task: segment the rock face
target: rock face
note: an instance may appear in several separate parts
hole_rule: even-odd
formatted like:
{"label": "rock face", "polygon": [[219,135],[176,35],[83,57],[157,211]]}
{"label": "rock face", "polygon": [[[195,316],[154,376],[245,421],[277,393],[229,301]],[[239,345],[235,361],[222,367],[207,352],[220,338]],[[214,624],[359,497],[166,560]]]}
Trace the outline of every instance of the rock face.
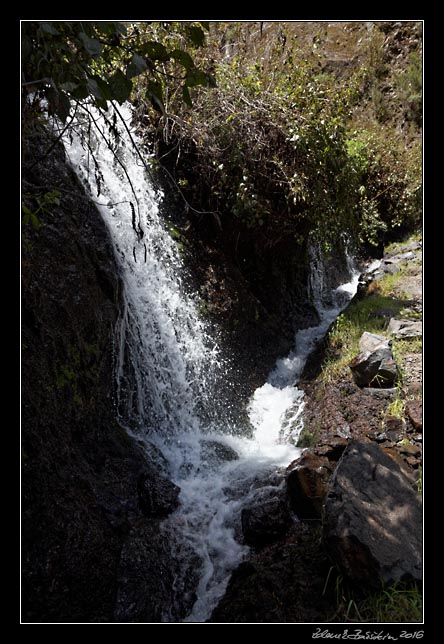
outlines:
{"label": "rock face", "polygon": [[[23,226],[22,378],[22,620],[28,622],[112,622],[131,611],[126,604],[131,594],[118,586],[139,567],[139,560],[157,562],[150,573],[150,599],[132,613],[148,621],[155,619],[170,601],[170,591],[165,591],[171,559],[154,515],[164,514],[174,507],[178,492],[161,474],[161,456],[152,459],[116,422],[113,405],[113,340],[120,304],[120,289],[113,251],[104,223],[65,161],[63,150],[57,146],[51,154],[44,156],[53,141],[35,139],[28,149],[23,174],[25,203],[35,210],[34,196],[56,189],[60,190],[60,203],[39,214],[40,226],[37,231],[29,224]],[[146,591],[148,580],[133,575],[131,598]]]}
{"label": "rock face", "polygon": [[291,525],[292,521],[284,498],[280,496],[278,497],[242,510],[241,517],[242,529],[244,537],[245,543],[255,548],[259,548],[275,541],[286,533]]}
{"label": "rock face", "polygon": [[418,400],[413,401],[409,401],[406,406],[406,411],[407,415],[413,426],[416,430],[422,432],[423,423],[422,414],[422,401]]}
{"label": "rock face", "polygon": [[330,482],[324,513],[324,543],[332,558],[351,581],[372,587],[406,578],[422,580],[422,509],[421,498],[413,488],[411,479],[407,478],[396,463],[376,444],[357,441],[351,441],[346,449]]}
{"label": "rock face", "polygon": [[239,458],[239,457],[236,451],[228,445],[218,441],[204,439],[201,443],[201,458],[209,463],[209,464],[214,465],[222,462],[235,460]]}
{"label": "rock face", "polygon": [[179,504],[178,496],[180,492],[180,488],[174,484],[167,478],[157,471],[151,470],[147,470],[140,475],[138,480],[137,487],[139,502],[141,508],[144,515],[148,517],[162,517],[167,515],[177,508]]}
{"label": "rock face", "polygon": [[320,519],[322,515],[322,508],[326,495],[328,486],[328,482],[332,472],[332,468],[327,457],[318,455],[311,452],[306,452],[301,458],[296,461],[288,475],[286,480],[287,486],[287,493],[291,508],[300,520]]}
{"label": "rock face", "polygon": [[391,387],[396,381],[398,377],[398,372],[396,363],[391,348],[391,341],[383,337],[365,332],[361,337],[359,347],[361,352],[350,362],[350,367],[355,381],[358,386],[368,386]]}
{"label": "rock face", "polygon": [[331,564],[320,543],[319,534],[312,526],[301,522],[292,525],[285,538],[253,554],[248,561],[241,563],[231,576],[225,595],[213,612],[209,621],[213,623],[236,623],[319,622],[326,621],[328,616],[333,615],[335,610],[334,599],[324,592],[325,583]]}

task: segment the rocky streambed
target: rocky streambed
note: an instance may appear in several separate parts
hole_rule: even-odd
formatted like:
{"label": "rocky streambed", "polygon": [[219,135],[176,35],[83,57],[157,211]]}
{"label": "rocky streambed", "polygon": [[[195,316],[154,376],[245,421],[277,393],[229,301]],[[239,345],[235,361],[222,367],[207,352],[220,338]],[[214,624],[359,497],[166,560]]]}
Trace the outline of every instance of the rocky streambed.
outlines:
{"label": "rocky streambed", "polygon": [[[421,586],[422,575],[422,353],[418,340],[422,334],[422,243],[412,240],[386,253],[370,278],[362,279],[357,298],[365,301],[378,289],[375,285],[387,275],[399,274],[393,285],[388,307],[370,314],[379,318],[380,335],[364,333],[359,346],[361,362],[376,353],[367,379],[353,372],[353,362],[359,362],[358,356],[338,375],[328,381],[322,378],[322,364],[328,350],[328,337],[306,365],[302,386],[305,392],[305,426],[311,445],[282,475],[284,482],[280,499],[275,499],[272,507],[255,508],[244,517],[244,534],[252,548],[252,554],[233,574],[224,597],[212,615],[211,622],[309,622],[344,621],[338,606],[337,580],[345,580],[360,598],[400,581]],[[375,374],[385,373],[388,360],[392,376],[375,379]]]}

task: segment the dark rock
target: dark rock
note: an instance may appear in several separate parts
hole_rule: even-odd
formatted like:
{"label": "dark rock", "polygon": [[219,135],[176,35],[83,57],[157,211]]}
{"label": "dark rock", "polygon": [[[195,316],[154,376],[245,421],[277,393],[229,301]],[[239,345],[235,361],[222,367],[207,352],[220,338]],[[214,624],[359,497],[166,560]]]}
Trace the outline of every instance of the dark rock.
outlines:
{"label": "dark rock", "polygon": [[[61,189],[60,205],[55,204],[45,212],[38,231],[24,224],[23,232],[22,403],[22,616],[23,622],[113,622],[118,583],[117,572],[124,542],[136,523],[150,530],[151,548],[163,559],[156,564],[164,569],[172,567],[170,555],[162,546],[163,538],[156,523],[143,516],[137,495],[138,479],[142,472],[156,479],[158,469],[144,450],[116,421],[113,400],[115,384],[113,367],[114,335],[121,303],[121,288],[112,244],[102,218],[65,160],[63,149],[58,145],[46,154],[55,141],[51,138],[34,137],[27,141],[29,157],[23,168],[24,191],[33,210],[35,202],[29,195],[42,195],[48,190]],[[134,550],[125,554],[127,562],[137,569],[139,554]],[[140,581],[138,592],[134,580],[134,596],[146,590],[146,581],[136,576]],[[151,587],[164,582],[151,571]]]}
{"label": "dark rock", "polygon": [[382,389],[374,387],[368,387],[360,391],[360,395],[366,397],[372,398],[379,401],[388,401],[392,398],[397,394],[397,388],[392,388]]}
{"label": "dark rock", "polygon": [[[398,416],[389,415],[385,417],[384,422],[385,429],[387,433],[395,433],[402,434],[405,424],[402,418],[396,417]],[[395,440],[393,437],[389,440]]]}
{"label": "dark rock", "polygon": [[314,449],[314,453],[324,456],[326,456],[329,461],[336,463],[340,458],[348,443],[346,439],[340,438],[339,440],[335,439],[327,444],[321,444]]}
{"label": "dark rock", "polygon": [[418,337],[422,336],[422,321],[400,320],[395,318],[391,318],[388,326],[387,331],[397,339]]}
{"label": "dark rock", "polygon": [[174,599],[173,595],[174,577],[172,567],[167,563],[171,561],[171,555],[167,542],[158,538],[159,529],[158,524],[154,523],[150,525],[140,525],[134,527],[123,545],[118,572],[118,589],[115,607],[114,619],[120,622],[161,622],[168,614]]}
{"label": "dark rock", "polygon": [[357,385],[363,387],[371,384],[375,384],[381,387],[391,387],[396,381],[398,377],[398,372],[396,363],[392,353],[390,341],[384,339],[377,345],[377,339],[381,338],[372,334],[366,333],[361,337],[360,346],[368,346],[373,348],[361,350],[361,353],[352,360],[349,365],[355,381]]}
{"label": "dark rock", "polygon": [[381,387],[389,387],[395,383],[398,375],[397,366],[392,353],[391,346],[391,341],[384,337],[370,333],[364,332],[361,337],[359,343],[360,354],[353,359],[350,363],[350,367],[355,381],[358,386],[366,386],[374,383]]}
{"label": "dark rock", "polygon": [[287,494],[291,508],[300,520],[320,519],[322,514],[322,510],[326,495],[328,486],[328,482],[333,469],[327,457],[318,455],[307,451],[301,458],[296,461],[294,466],[287,476],[286,482],[287,486]]}
{"label": "dark rock", "polygon": [[421,454],[421,448],[410,443],[408,443],[402,444],[402,443],[398,445],[398,449],[400,453],[406,455],[406,456],[419,457]]}
{"label": "dark rock", "polygon": [[237,460],[239,456],[235,450],[226,444],[218,441],[205,439],[201,441],[201,458],[214,464],[218,462]]}
{"label": "dark rock", "polygon": [[272,623],[319,622],[328,621],[327,616],[334,614],[335,609],[334,598],[324,591],[325,583],[331,564],[328,559],[319,538],[319,531],[309,524],[297,523],[291,526],[285,538],[252,555],[250,560],[239,565],[230,578],[225,594],[213,612],[209,622],[214,623]]}
{"label": "dark rock", "polygon": [[174,484],[164,476],[158,472],[146,471],[140,475],[137,483],[137,487],[139,504],[144,515],[148,517],[164,517],[176,509],[179,504],[179,498],[180,488]]}
{"label": "dark rock", "polygon": [[375,443],[351,441],[345,451],[330,481],[324,515],[324,540],[326,548],[345,576],[354,582],[371,587],[405,578],[422,579],[422,509],[421,498],[414,490],[410,479],[404,475],[399,466]]}
{"label": "dark rock", "polygon": [[422,414],[422,400],[415,400],[413,401],[409,401],[406,406],[406,413],[412,424],[415,430],[422,432],[423,423]]}
{"label": "dark rock", "polygon": [[292,524],[292,520],[285,502],[281,495],[266,502],[242,509],[241,517],[242,529],[245,543],[255,548],[260,548],[267,544],[272,543],[284,535]]}

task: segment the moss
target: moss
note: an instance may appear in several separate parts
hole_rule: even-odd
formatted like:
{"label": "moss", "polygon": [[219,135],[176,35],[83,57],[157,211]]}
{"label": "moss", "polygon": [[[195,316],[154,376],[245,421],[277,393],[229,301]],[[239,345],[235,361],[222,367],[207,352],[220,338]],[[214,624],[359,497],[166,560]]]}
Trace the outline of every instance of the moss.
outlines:
{"label": "moss", "polygon": [[299,435],[298,440],[296,446],[300,448],[304,448],[311,447],[316,445],[319,432],[319,428],[311,428],[305,425]]}

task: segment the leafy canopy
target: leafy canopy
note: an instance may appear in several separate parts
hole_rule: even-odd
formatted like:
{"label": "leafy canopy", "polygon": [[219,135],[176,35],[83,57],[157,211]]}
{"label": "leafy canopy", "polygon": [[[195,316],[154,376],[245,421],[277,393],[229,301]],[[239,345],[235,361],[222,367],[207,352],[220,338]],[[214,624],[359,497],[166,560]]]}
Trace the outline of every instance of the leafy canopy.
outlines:
{"label": "leafy canopy", "polygon": [[137,78],[143,75],[147,77],[147,82],[139,85],[143,87],[144,95],[156,110],[165,115],[163,92],[165,87],[170,80],[181,84],[183,101],[192,106],[189,88],[197,86],[215,86],[215,80],[211,75],[196,66],[191,56],[186,50],[200,47],[204,44],[206,23],[167,23],[77,22],[47,22],[23,21],[22,26],[22,81],[24,90],[38,91],[40,96],[46,99],[49,115],[55,115],[64,123],[68,116],[73,102],[89,98],[100,108],[106,109],[109,101],[116,101],[121,104],[129,99]]}

